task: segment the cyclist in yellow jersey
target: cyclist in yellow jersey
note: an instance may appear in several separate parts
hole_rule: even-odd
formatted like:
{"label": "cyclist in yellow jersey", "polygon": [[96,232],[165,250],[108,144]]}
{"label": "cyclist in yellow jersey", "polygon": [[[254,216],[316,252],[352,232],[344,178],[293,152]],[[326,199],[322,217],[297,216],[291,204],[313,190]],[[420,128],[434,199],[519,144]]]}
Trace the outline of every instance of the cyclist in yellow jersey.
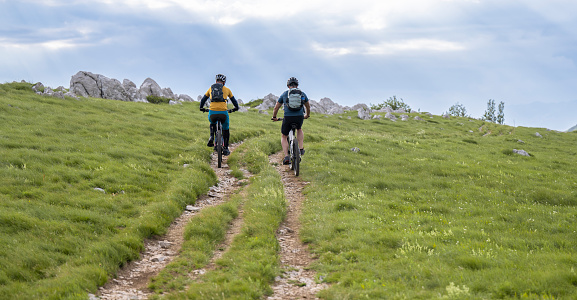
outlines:
{"label": "cyclist in yellow jersey", "polygon": [[210,137],[207,146],[212,147],[214,146],[214,137],[216,130],[216,122],[217,118],[221,118],[226,119],[222,122],[224,146],[223,153],[225,155],[231,154],[228,148],[230,136],[229,124],[230,125],[227,107],[227,99],[230,99],[234,107],[233,111],[237,111],[239,108],[237,100],[234,97],[231,91],[228,87],[224,86],[226,82],[226,76],[219,73],[216,77],[216,83],[211,86],[200,101],[200,110],[203,111],[206,101],[210,98],[209,114],[208,118],[210,122]]}

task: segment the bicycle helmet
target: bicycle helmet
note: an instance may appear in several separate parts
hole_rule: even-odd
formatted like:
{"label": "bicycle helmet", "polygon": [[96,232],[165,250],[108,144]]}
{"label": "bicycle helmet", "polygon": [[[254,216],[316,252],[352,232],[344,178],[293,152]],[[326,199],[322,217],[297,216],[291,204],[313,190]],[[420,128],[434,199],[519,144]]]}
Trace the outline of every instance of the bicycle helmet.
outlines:
{"label": "bicycle helmet", "polygon": [[224,84],[226,81],[226,76],[222,74],[217,74],[216,76],[216,80],[218,81],[222,81]]}
{"label": "bicycle helmet", "polygon": [[297,86],[299,85],[298,79],[294,77],[292,77],[288,79],[287,83],[287,87],[293,84]]}

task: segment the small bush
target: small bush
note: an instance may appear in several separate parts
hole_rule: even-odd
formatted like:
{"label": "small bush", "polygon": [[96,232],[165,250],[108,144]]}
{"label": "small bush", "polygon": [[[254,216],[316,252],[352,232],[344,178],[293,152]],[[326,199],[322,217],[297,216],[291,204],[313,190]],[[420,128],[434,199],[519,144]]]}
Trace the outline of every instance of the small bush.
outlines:
{"label": "small bush", "polygon": [[251,100],[251,101],[245,104],[245,106],[247,106],[251,108],[254,108],[259,105],[263,103],[263,99],[254,99],[256,100]]}
{"label": "small bush", "polygon": [[371,109],[374,110],[379,110],[385,107],[389,107],[394,110],[397,110],[403,108],[405,111],[410,112],[411,108],[406,104],[402,98],[397,99],[396,96],[393,96],[383,102],[383,103],[375,105],[371,105]]}
{"label": "small bush", "polygon": [[449,110],[448,114],[452,116],[459,117],[468,117],[466,108],[465,107],[465,106],[457,102],[457,103],[449,108]]}
{"label": "small bush", "polygon": [[150,95],[146,98],[149,103],[158,104],[163,104],[163,103],[167,104],[169,103],[171,99],[169,98],[152,95]]}

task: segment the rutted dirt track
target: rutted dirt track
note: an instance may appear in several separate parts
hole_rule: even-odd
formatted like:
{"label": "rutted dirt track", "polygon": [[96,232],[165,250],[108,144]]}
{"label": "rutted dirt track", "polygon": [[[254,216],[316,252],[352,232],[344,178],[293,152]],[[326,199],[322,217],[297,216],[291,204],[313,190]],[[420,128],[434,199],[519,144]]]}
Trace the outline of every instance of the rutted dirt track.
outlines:
{"label": "rutted dirt track", "polygon": [[[138,261],[131,262],[119,271],[117,278],[111,280],[104,286],[100,288],[97,295],[90,295],[90,299],[114,300],[128,300],[147,299],[150,294],[147,285],[152,277],[156,276],[161,270],[177,256],[184,241],[183,237],[184,229],[190,220],[204,207],[218,205],[228,200],[229,196],[244,183],[231,176],[225,157],[223,163],[223,168],[216,168],[216,156],[213,155],[212,166],[218,177],[218,185],[211,188],[209,193],[198,198],[194,206],[189,206],[185,212],[171,224],[166,235],[155,239],[145,241],[145,249]],[[278,153],[270,157],[270,161],[274,164],[281,175],[285,188],[285,195],[289,204],[287,218],[279,228],[277,235],[281,248],[281,260],[283,272],[283,276],[277,277],[273,288],[274,294],[267,298],[272,300],[281,299],[315,299],[315,294],[327,286],[323,284],[316,284],[314,272],[307,270],[307,266],[311,263],[312,259],[305,246],[301,243],[298,235],[300,227],[299,218],[304,197],[301,192],[306,184],[299,179],[285,166],[281,165],[282,155]],[[234,236],[239,233],[242,222],[242,208],[238,218],[234,220],[228,232],[224,243],[217,248],[225,250],[215,252],[212,262],[222,255],[232,241]],[[210,263],[205,269],[197,270],[190,274],[191,278],[195,278],[214,267],[214,263]],[[237,145],[231,145],[233,152]],[[245,178],[250,175],[245,171]]]}
{"label": "rutted dirt track", "polygon": [[315,281],[315,272],[307,268],[313,260],[306,246],[301,242],[299,237],[300,227],[300,216],[304,199],[302,192],[307,183],[294,176],[294,172],[290,170],[288,166],[282,165],[283,154],[280,152],[270,157],[270,162],[274,164],[282,178],[285,189],[285,196],[288,202],[288,210],[286,220],[280,225],[277,235],[281,248],[281,252],[280,256],[283,272],[283,276],[277,277],[273,288],[274,294],[268,298],[269,300],[286,299],[317,299],[315,296],[320,290],[326,288],[327,284],[317,284]]}

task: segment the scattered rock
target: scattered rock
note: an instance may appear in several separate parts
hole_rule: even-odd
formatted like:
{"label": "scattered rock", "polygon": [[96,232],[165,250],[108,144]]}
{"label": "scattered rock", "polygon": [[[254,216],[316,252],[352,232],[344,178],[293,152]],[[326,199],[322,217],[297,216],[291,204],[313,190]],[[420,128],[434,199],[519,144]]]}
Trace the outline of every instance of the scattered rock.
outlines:
{"label": "scattered rock", "polygon": [[362,107],[364,108],[358,108],[358,118],[360,118],[362,120],[369,120],[371,117],[370,113],[371,113],[370,109]]}
{"label": "scattered rock", "polygon": [[334,102],[329,98],[324,97],[326,98],[322,98],[318,103],[314,100],[309,100],[309,103],[311,108],[311,112],[313,112],[330,115],[336,114],[340,114],[344,113],[345,109],[344,107]]}
{"label": "scattered rock", "polygon": [[393,121],[396,121],[397,119],[397,117],[391,113],[389,111],[385,116],[385,118],[387,118]]}
{"label": "scattered rock", "polygon": [[157,255],[153,257],[152,257],[150,261],[153,262],[162,262],[167,259],[165,256],[161,255]]}
{"label": "scattered rock", "polygon": [[521,150],[513,149],[513,152],[520,155],[525,156],[530,156],[530,154],[524,150]]}
{"label": "scattered rock", "polygon": [[536,132],[535,135],[536,137],[540,138],[544,137],[538,132]]}
{"label": "scattered rock", "polygon": [[351,151],[356,153],[360,152],[360,149],[357,147],[355,147],[351,149]]}
{"label": "scattered rock", "polygon": [[32,87],[33,91],[37,93],[41,93],[44,89],[44,85],[40,82],[37,83]]}
{"label": "scattered rock", "polygon": [[362,104],[357,104],[353,106],[350,110],[353,111],[358,111],[360,109],[369,110],[369,107],[365,104],[360,103]]}
{"label": "scattered rock", "polygon": [[390,107],[386,106],[387,107],[384,107],[376,111],[379,112],[392,113],[393,111],[394,110]]}
{"label": "scattered rock", "polygon": [[186,208],[187,211],[196,212],[196,211],[200,211],[201,209],[200,207],[196,207],[191,205],[187,205]]}
{"label": "scattered rock", "polygon": [[188,95],[184,94],[179,94],[177,97],[178,101],[183,102],[194,102],[194,99]]}
{"label": "scattered rock", "polygon": [[163,241],[159,241],[159,245],[161,248],[166,249],[170,248],[170,247],[172,243],[165,240]]}
{"label": "scattered rock", "polygon": [[261,110],[265,110],[265,111],[269,109],[274,108],[279,98],[279,97],[274,95],[271,93],[270,93],[263,98],[263,102],[260,105],[256,106],[256,109],[258,109],[260,113]]}
{"label": "scattered rock", "polygon": [[415,115],[414,120],[421,121],[425,121],[423,119],[418,116],[416,116]]}
{"label": "scattered rock", "polygon": [[96,187],[96,188],[93,189],[96,191],[100,191],[98,192],[106,193],[106,191],[104,189]]}

